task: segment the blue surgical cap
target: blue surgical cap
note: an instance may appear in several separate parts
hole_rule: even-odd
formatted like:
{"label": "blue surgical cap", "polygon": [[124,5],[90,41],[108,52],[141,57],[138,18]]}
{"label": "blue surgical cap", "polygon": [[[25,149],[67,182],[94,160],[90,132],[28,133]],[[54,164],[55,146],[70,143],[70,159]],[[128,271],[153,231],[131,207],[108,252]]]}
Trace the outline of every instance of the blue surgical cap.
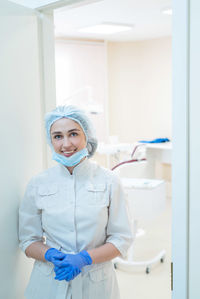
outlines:
{"label": "blue surgical cap", "polygon": [[90,158],[95,152],[98,144],[96,137],[93,126],[91,122],[85,112],[77,107],[72,105],[67,105],[69,106],[59,106],[55,109],[45,115],[45,124],[48,144],[52,147],[50,131],[52,124],[59,119],[64,118],[68,118],[73,120],[78,123],[81,127],[86,137],[88,153]]}

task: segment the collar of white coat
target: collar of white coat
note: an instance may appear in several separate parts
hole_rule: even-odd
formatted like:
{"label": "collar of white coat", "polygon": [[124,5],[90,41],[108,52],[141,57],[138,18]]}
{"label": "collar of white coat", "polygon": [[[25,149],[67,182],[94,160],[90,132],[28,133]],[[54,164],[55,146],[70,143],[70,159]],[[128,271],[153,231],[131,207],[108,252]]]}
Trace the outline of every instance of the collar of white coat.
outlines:
{"label": "collar of white coat", "polygon": [[72,176],[76,175],[74,176],[81,174],[79,175],[86,173],[86,169],[89,167],[90,161],[89,163],[87,156],[84,160],[74,167],[73,172],[74,173],[70,174],[69,170],[63,165],[59,163],[59,167],[60,167],[63,174],[68,176]]}

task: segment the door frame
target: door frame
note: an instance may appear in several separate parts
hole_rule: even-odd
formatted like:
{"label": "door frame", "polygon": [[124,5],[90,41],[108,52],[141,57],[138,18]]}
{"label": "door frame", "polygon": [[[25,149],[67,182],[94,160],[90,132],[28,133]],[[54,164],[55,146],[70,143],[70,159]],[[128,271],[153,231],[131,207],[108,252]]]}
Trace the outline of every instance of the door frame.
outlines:
{"label": "door frame", "polygon": [[189,299],[188,294],[188,269],[189,265],[188,252],[189,212],[189,131],[189,46],[189,33],[188,29],[189,25],[189,13],[188,0],[181,1],[181,6],[179,0],[173,0],[173,24],[172,47],[172,56],[173,74],[172,78],[173,86],[172,100],[173,140],[172,171],[172,242],[173,282],[173,290],[172,295],[173,299]]}

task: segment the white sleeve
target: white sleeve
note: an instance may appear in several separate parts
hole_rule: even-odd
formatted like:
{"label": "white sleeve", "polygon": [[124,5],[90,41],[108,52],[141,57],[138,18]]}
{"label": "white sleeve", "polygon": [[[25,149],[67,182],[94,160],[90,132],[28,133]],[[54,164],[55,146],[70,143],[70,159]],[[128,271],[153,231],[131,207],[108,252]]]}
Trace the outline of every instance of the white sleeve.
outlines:
{"label": "white sleeve", "polygon": [[120,177],[114,176],[113,177],[113,181],[111,185],[110,196],[109,216],[107,228],[107,237],[106,242],[112,243],[120,252],[123,257],[125,257],[127,253],[127,251],[133,241],[133,237],[131,231],[130,224],[128,216],[126,203],[125,200],[125,194],[119,178]]}
{"label": "white sleeve", "polygon": [[32,243],[38,241],[43,241],[43,233],[41,219],[41,210],[39,210],[36,206],[35,202],[36,194],[36,188],[33,184],[29,183],[26,189],[26,191],[23,199],[20,206],[19,211],[19,245],[21,249],[25,252],[26,248]]}

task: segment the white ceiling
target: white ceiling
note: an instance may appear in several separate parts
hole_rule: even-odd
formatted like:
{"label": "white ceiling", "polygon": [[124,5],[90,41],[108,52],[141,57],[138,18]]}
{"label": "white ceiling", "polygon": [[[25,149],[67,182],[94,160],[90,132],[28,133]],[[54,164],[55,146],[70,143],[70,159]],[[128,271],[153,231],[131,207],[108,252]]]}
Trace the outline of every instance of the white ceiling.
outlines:
{"label": "white ceiling", "polygon": [[[162,37],[171,35],[171,29],[172,17],[161,13],[162,9],[171,7],[171,0],[105,0],[98,2],[77,7],[70,9],[67,8],[55,11],[55,33],[56,37],[78,38],[97,39],[102,39],[114,41],[128,41],[141,40]],[[101,35],[78,32],[79,28],[95,25],[100,23],[114,23],[134,25],[132,30],[130,31],[109,35]]]}
{"label": "white ceiling", "polygon": [[[55,10],[55,33],[56,37],[96,39],[116,41],[130,41],[157,38],[171,35],[172,20],[171,16],[162,14],[161,9],[171,7],[172,0],[101,0],[98,2],[85,5],[78,5],[73,8],[69,7]],[[104,35],[84,33],[77,30],[80,28],[92,25],[100,24],[101,23],[107,23],[128,24],[133,25],[133,29],[130,31],[109,35]],[[32,8],[37,8],[44,5],[60,1],[52,0],[10,0],[10,1]]]}

